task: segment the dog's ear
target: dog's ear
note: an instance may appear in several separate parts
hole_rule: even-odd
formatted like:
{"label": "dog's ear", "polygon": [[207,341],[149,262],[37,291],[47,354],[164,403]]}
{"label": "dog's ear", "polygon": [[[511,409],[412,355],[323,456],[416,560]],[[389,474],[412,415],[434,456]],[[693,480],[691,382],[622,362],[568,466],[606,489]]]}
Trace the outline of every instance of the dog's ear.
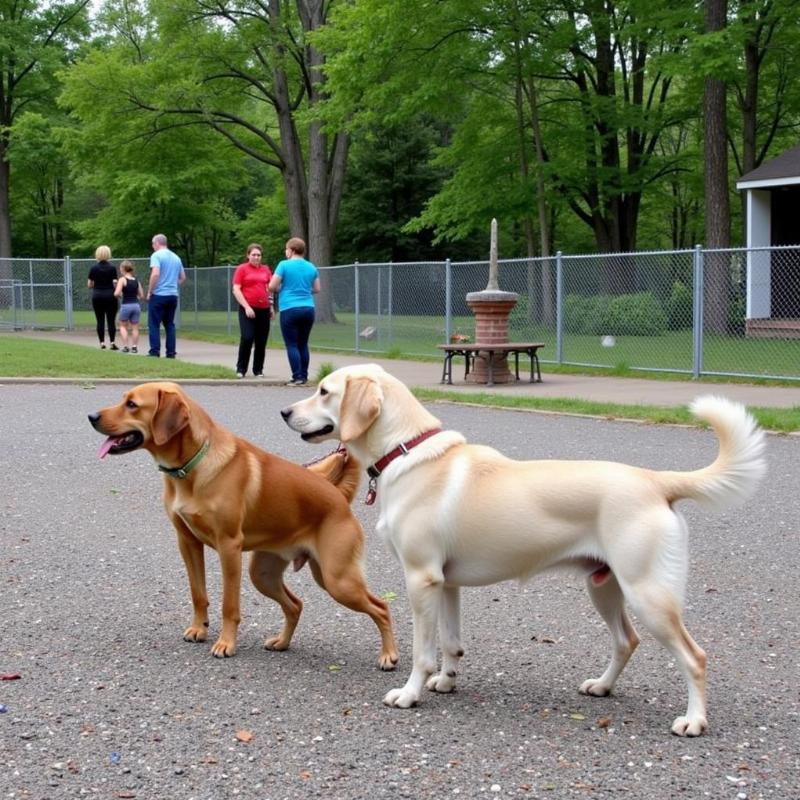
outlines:
{"label": "dog's ear", "polygon": [[348,379],[341,404],[339,426],[339,438],[342,443],[354,440],[361,436],[379,416],[383,400],[383,394],[377,382],[365,377]]}
{"label": "dog's ear", "polygon": [[177,392],[160,389],[158,393],[158,405],[152,420],[151,426],[153,439],[156,445],[163,445],[189,423],[189,409],[184,399]]}

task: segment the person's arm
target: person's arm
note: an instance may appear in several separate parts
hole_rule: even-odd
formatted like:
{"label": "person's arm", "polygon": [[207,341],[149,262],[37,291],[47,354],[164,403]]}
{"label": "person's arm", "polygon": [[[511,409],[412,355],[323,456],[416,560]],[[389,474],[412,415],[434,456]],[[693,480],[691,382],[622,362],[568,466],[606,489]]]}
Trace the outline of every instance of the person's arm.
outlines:
{"label": "person's arm", "polygon": [[123,289],[127,282],[127,280],[124,275],[117,280],[116,285],[114,291],[114,297],[120,297]]}
{"label": "person's arm", "polygon": [[185,282],[187,278],[185,270],[184,270],[183,266],[181,266],[181,270],[179,276],[178,282],[179,286],[182,286]]}
{"label": "person's arm", "polygon": [[157,287],[160,275],[160,270],[158,266],[152,266],[151,264],[151,269],[149,278],[147,294],[145,299],[149,300],[155,289]]}
{"label": "person's arm", "polygon": [[233,294],[235,298],[244,311],[248,318],[255,318],[255,312],[246,300],[242,292],[240,284],[233,284]]}
{"label": "person's arm", "polygon": [[144,290],[141,282],[139,282],[138,285],[138,290],[137,295],[139,300],[143,300],[144,298]]}
{"label": "person's arm", "polygon": [[321,279],[317,278],[313,281],[311,289],[312,294],[314,294],[319,293],[321,289],[321,285],[320,280]]}
{"label": "person's arm", "polygon": [[282,282],[282,278],[280,274],[275,273],[270,280],[268,286],[268,290],[271,292],[279,292],[281,287]]}
{"label": "person's arm", "polygon": [[87,286],[89,289],[93,289],[94,287],[94,282],[92,279],[88,279],[87,282]]}

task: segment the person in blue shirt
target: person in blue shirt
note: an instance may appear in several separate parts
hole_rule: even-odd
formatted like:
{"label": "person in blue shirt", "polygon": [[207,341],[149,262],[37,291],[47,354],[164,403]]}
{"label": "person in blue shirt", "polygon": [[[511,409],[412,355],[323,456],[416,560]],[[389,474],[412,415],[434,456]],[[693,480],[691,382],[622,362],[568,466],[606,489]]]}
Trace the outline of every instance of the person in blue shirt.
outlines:
{"label": "person in blue shirt", "polygon": [[292,237],[287,241],[285,249],[286,258],[278,263],[269,284],[269,290],[278,294],[278,305],[280,313],[280,326],[286,348],[292,376],[287,385],[302,386],[307,383],[310,357],[308,342],[315,317],[315,307],[313,295],[320,291],[320,283],[319,272],[316,266],[304,257],[306,246],[302,238]]}
{"label": "person in blue shirt", "polygon": [[167,247],[167,236],[157,233],[152,240],[153,253],[150,262],[151,269],[147,294],[148,308],[149,356],[160,357],[161,344],[160,335],[160,328],[163,323],[166,336],[165,346],[167,358],[176,358],[176,330],[174,321],[178,302],[179,288],[186,280],[185,272],[180,258]]}

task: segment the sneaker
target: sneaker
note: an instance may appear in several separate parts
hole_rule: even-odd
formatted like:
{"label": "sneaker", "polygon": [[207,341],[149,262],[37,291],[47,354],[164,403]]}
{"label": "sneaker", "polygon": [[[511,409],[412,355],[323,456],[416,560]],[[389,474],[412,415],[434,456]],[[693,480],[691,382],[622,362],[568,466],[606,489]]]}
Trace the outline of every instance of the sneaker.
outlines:
{"label": "sneaker", "polygon": [[287,386],[305,386],[307,382],[297,379],[293,379],[284,384]]}
{"label": "sneaker", "polygon": [[100,349],[106,349],[106,345],[103,343],[100,344]]}
{"label": "sneaker", "polygon": [[244,373],[240,372],[236,372],[236,378],[238,379],[242,379],[245,377]]}
{"label": "sneaker", "polygon": [[262,378],[264,377],[264,373],[260,372],[258,373],[254,373],[254,377],[258,378]]}
{"label": "sneaker", "polygon": [[136,354],[138,353],[138,349],[137,346],[133,346],[130,348],[130,352]]}
{"label": "sneaker", "polygon": [[125,346],[121,349],[121,352],[125,353],[129,353],[130,351],[129,347]]}
{"label": "sneaker", "polygon": [[165,356],[169,359],[174,359],[176,358],[176,354],[169,354]]}
{"label": "sneaker", "polygon": [[110,345],[110,350],[115,351],[119,350],[118,346],[113,342]]}

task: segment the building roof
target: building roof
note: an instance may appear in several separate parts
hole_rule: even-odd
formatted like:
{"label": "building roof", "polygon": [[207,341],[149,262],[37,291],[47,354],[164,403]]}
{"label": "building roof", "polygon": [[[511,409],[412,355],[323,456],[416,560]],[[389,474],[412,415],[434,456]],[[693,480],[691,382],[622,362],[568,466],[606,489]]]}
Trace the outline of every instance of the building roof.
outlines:
{"label": "building roof", "polygon": [[737,189],[764,188],[795,184],[800,184],[800,145],[797,145],[742,176],[737,180]]}

